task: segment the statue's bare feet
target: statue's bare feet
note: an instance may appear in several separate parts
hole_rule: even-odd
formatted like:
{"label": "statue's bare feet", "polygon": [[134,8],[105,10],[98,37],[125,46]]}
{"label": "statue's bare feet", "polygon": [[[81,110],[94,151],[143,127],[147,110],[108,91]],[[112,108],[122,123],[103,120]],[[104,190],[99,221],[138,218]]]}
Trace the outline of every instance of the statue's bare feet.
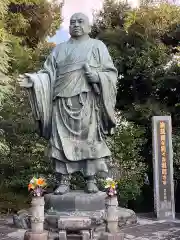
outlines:
{"label": "statue's bare feet", "polygon": [[85,192],[86,191],[88,193],[97,193],[99,190],[95,182],[95,180],[92,176],[90,179],[87,179],[86,186]]}
{"label": "statue's bare feet", "polygon": [[68,175],[63,175],[62,174],[61,179],[59,186],[55,189],[54,194],[57,195],[62,195],[70,191],[70,176]]}
{"label": "statue's bare feet", "polygon": [[61,184],[55,189],[54,194],[57,195],[62,195],[70,191],[70,187],[69,186],[64,184]]}

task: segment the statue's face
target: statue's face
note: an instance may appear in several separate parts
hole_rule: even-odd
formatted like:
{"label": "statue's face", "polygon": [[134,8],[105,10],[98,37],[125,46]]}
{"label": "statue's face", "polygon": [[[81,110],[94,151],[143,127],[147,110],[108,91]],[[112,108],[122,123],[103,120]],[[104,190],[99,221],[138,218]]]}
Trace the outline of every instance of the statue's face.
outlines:
{"label": "statue's face", "polygon": [[69,31],[71,36],[74,37],[80,37],[84,35],[88,35],[89,34],[91,29],[90,28],[89,20],[88,17],[81,13],[77,13],[75,14],[71,17],[70,22]]}

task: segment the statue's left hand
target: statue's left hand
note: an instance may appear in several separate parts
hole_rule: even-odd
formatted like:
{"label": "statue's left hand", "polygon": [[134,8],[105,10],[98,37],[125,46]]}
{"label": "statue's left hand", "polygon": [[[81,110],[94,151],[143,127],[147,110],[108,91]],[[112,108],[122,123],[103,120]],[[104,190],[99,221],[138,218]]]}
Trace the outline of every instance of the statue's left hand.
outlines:
{"label": "statue's left hand", "polygon": [[97,73],[89,72],[85,72],[85,74],[87,78],[87,79],[90,84],[99,83],[99,77]]}

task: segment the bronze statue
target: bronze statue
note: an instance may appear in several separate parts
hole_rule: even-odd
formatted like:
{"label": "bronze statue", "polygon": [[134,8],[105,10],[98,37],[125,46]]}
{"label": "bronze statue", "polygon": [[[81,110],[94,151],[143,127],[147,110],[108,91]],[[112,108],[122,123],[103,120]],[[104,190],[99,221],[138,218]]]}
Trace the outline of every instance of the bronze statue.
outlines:
{"label": "bronze statue", "polygon": [[21,75],[19,81],[21,86],[27,89],[34,118],[38,122],[41,136],[49,141],[48,148],[48,156],[52,161],[56,174],[61,175],[61,180],[54,194],[64,194],[70,190],[70,178],[71,174],[78,171],[82,171],[86,179],[86,191],[90,193],[94,193],[98,191],[94,176],[98,172],[109,172],[106,163],[111,156],[111,153],[105,141],[106,136],[111,134],[115,125],[114,110],[116,99],[116,91],[117,71],[113,64],[112,60],[105,45],[99,40],[93,39],[88,36],[91,30],[88,17],[81,13],[76,13],[71,17],[69,30],[71,37],[68,41],[57,45],[47,59],[42,69],[36,73]]}

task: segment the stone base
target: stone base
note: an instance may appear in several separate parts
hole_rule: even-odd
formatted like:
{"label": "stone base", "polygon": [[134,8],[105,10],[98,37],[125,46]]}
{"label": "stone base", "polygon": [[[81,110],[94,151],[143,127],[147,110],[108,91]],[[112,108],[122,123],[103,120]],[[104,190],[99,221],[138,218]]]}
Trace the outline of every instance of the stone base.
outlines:
{"label": "stone base", "polygon": [[23,209],[19,211],[18,210],[17,214],[14,214],[13,217],[13,222],[16,227],[22,229],[30,229],[31,225],[30,220],[29,214],[30,216],[29,209]]}
{"label": "stone base", "polygon": [[[46,230],[52,230],[56,231],[59,229],[58,225],[58,221],[60,225],[60,219],[62,223],[64,223],[70,220],[70,222],[74,220],[72,219],[81,219],[79,220],[87,219],[87,222],[90,222],[91,220],[91,224],[94,226],[99,226],[103,224],[104,223],[105,215],[105,210],[100,210],[102,211],[83,211],[65,212],[52,212],[48,214],[46,214],[45,219],[45,226],[44,226]],[[78,223],[79,222],[77,222],[76,227]],[[79,229],[79,228],[80,227],[76,228]],[[89,223],[88,224],[89,226]]]}
{"label": "stone base", "polygon": [[[106,193],[100,192],[93,194],[89,194],[82,191],[73,191],[63,195],[59,195],[49,194],[45,195],[45,216],[44,229],[52,231],[58,230],[58,221],[60,217],[86,217],[91,219],[92,225],[98,228],[100,227],[104,228],[103,224],[106,216],[105,205]],[[119,207],[117,208],[118,220],[118,225],[120,228],[128,225],[137,224],[137,218],[135,212],[129,209]],[[13,217],[14,223],[16,227],[26,229],[30,228],[30,214],[29,210],[21,210]]]}
{"label": "stone base", "polygon": [[134,211],[133,210],[120,207],[118,207],[118,212],[117,210],[118,216],[118,226],[121,227],[132,225],[137,223],[137,217]]}
{"label": "stone base", "polygon": [[63,217],[61,216],[58,221],[58,229],[61,230],[71,231],[76,230],[74,231],[81,230],[88,230],[92,228],[92,222],[90,218],[88,217],[78,217],[74,216],[68,217]]}
{"label": "stone base", "polygon": [[[72,224],[79,229],[81,228],[77,225],[79,224],[82,225],[82,220],[86,218],[90,222],[94,225],[99,225],[103,223],[105,215],[105,200],[106,196],[107,196],[105,192],[101,192],[90,194],[86,193],[83,191],[72,191],[63,195],[59,195],[49,194],[45,195],[45,209],[46,213],[45,218],[45,229],[49,230],[54,229],[59,229],[58,224],[58,220],[60,225],[61,220],[60,219],[64,222],[66,226],[69,224],[69,228]],[[73,218],[80,219],[79,223],[73,224]]]}
{"label": "stone base", "polygon": [[90,194],[86,193],[83,191],[72,191],[63,195],[59,195],[49,194],[45,195],[45,210],[48,211],[62,212],[73,211],[93,211],[104,210],[105,208],[105,202],[106,194],[105,192],[101,192]]}
{"label": "stone base", "polygon": [[111,233],[105,232],[101,234],[99,240],[124,240],[124,233],[112,233],[114,234]]}
{"label": "stone base", "polygon": [[[96,228],[100,227],[105,229],[104,224],[106,216],[106,214],[105,210],[101,210],[99,211],[81,211],[53,212],[49,212],[45,217],[45,229],[48,230],[54,229],[58,229],[58,221],[60,218],[61,217],[82,217],[82,218],[86,217],[91,219],[92,223],[92,225]],[[136,215],[134,211],[129,209],[118,207],[117,211],[118,217],[118,224],[119,228],[126,226],[128,226],[133,225],[137,223],[137,219]]]}
{"label": "stone base", "polygon": [[[75,234],[77,235],[71,234],[72,235],[68,235],[66,231],[62,230],[60,230],[58,234],[54,235],[54,236],[53,240],[55,239],[64,240],[68,240],[69,238],[72,239],[90,240],[95,240],[95,238],[92,238],[90,232],[86,230],[84,230],[80,231],[79,235]],[[52,238],[50,235],[50,239],[47,240],[52,240]],[[97,237],[96,240],[98,240]]]}
{"label": "stone base", "polygon": [[26,231],[24,236],[24,240],[48,240],[48,232],[46,231],[41,232],[43,233],[35,233],[30,231]]}
{"label": "stone base", "polygon": [[[60,216],[83,216],[90,217],[94,224],[99,226],[103,224],[105,217],[105,210],[102,210],[98,211],[93,211],[87,212],[89,211],[78,212],[80,211],[60,212],[58,213],[53,211],[45,214],[45,226],[44,226],[46,230],[49,230],[49,228],[56,229],[58,228],[58,221]],[[135,212],[129,209],[118,207],[118,212],[117,210],[118,216],[118,225],[121,229],[121,227],[133,225],[137,223],[137,218]],[[24,210],[22,214],[22,211],[20,211],[17,216],[17,214],[13,216],[13,220],[15,227],[22,229],[30,229],[30,221],[29,214],[30,214],[28,210]],[[26,214],[23,213],[25,212]]]}

